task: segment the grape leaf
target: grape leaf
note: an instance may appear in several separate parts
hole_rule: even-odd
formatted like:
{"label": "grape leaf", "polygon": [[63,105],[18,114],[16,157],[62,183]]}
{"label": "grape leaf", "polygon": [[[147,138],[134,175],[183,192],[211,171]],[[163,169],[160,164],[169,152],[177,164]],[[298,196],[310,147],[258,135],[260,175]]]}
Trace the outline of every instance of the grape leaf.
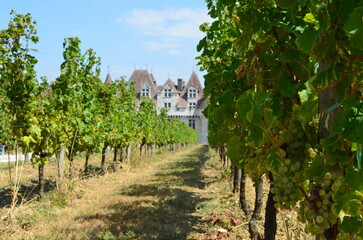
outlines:
{"label": "grape leaf", "polygon": [[363,192],[363,172],[361,171],[354,170],[352,167],[350,167],[346,169],[346,183],[354,190],[360,191]]}
{"label": "grape leaf", "polygon": [[234,102],[233,98],[233,94],[232,94],[231,90],[227,90],[223,92],[218,99],[221,105],[222,104],[233,104]]}
{"label": "grape leaf", "polygon": [[32,136],[24,136],[20,138],[24,145],[28,147],[29,147],[30,143],[36,143],[36,142]]}
{"label": "grape leaf", "polygon": [[339,21],[342,24],[340,25],[345,25],[348,20],[350,15],[354,10],[356,5],[355,1],[345,1],[343,5],[342,3],[339,7],[339,11],[336,13],[338,17]]}
{"label": "grape leaf", "polygon": [[343,220],[339,225],[339,229],[340,231],[352,234],[354,234],[360,231],[363,227],[363,222],[361,218],[346,216],[345,216]]}
{"label": "grape leaf", "polygon": [[222,1],[224,5],[229,6],[230,6],[234,4],[235,4],[236,0],[226,0]]}
{"label": "grape leaf", "polygon": [[323,88],[327,87],[328,86],[335,80],[341,79],[341,73],[342,75],[341,67],[340,65],[329,68],[325,71],[320,72],[314,75],[308,80],[309,82],[309,84],[312,89]]}
{"label": "grape leaf", "polygon": [[278,121],[276,117],[274,116],[273,115],[273,110],[269,108],[265,108],[264,111],[264,120],[266,124],[266,127],[269,129],[275,127],[279,126],[278,125]]}
{"label": "grape leaf", "polygon": [[236,104],[237,109],[240,114],[242,117],[246,116],[248,112],[252,110],[252,104],[250,102],[249,98],[247,96],[241,95],[241,96],[238,100]]}
{"label": "grape leaf", "polygon": [[354,118],[349,120],[345,126],[345,127],[342,132],[342,135],[346,138],[353,142],[360,143],[358,144],[363,144],[363,119],[358,118]]}
{"label": "grape leaf", "polygon": [[30,129],[29,127],[29,133],[34,134],[38,137],[42,136],[41,135],[41,130],[38,126],[34,125],[31,125]]}
{"label": "grape leaf", "polygon": [[296,43],[298,47],[298,49],[305,53],[309,53],[311,51],[314,44],[317,40],[320,33],[320,31],[312,30],[306,30],[296,39]]}
{"label": "grape leaf", "polygon": [[347,214],[351,215],[352,216],[357,216],[360,214],[361,206],[361,202],[363,199],[363,195],[356,191],[355,192],[351,192],[343,195],[337,194],[333,196],[333,199],[335,203],[332,205],[332,212],[336,215],[340,217],[341,219]]}
{"label": "grape leaf", "polygon": [[352,13],[344,26],[344,29],[352,43],[353,46],[361,50],[363,50],[363,7],[357,7]]}
{"label": "grape leaf", "polygon": [[296,92],[296,84],[293,83],[293,77],[283,72],[279,77],[276,84],[277,88],[281,91],[282,95],[289,97],[293,97]]}
{"label": "grape leaf", "polygon": [[205,37],[201,40],[200,40],[197,46],[197,51],[199,52],[204,48],[205,48],[207,40],[206,41],[206,37]]}
{"label": "grape leaf", "polygon": [[252,125],[249,130],[249,137],[250,141],[254,142],[255,146],[259,146],[262,142],[261,140],[262,140],[264,136],[264,132],[262,128],[260,126],[256,125]]}
{"label": "grape leaf", "polygon": [[315,100],[308,100],[310,101],[302,102],[304,103],[300,105],[296,104],[293,105],[294,113],[296,113],[299,117],[300,121],[301,119],[302,124],[305,124],[311,121],[311,120],[316,113],[318,109],[318,102]]}
{"label": "grape leaf", "polygon": [[239,159],[243,156],[243,152],[240,151],[243,149],[243,145],[239,137],[235,136],[232,136],[227,143],[227,153],[226,151],[227,156],[231,159]]}
{"label": "grape leaf", "polygon": [[272,109],[275,116],[280,117],[282,114],[282,105],[280,101],[278,100],[281,100],[277,97],[273,97],[272,100]]}
{"label": "grape leaf", "polygon": [[307,13],[304,17],[303,19],[305,22],[315,24],[317,21],[312,13]]}
{"label": "grape leaf", "polygon": [[258,94],[254,95],[254,104],[257,106],[261,106],[267,102],[269,98],[271,93],[270,91],[268,91]]}
{"label": "grape leaf", "polygon": [[324,161],[321,156],[316,156],[312,161],[305,169],[305,174],[307,179],[312,179],[315,177],[323,176],[325,170],[325,166]]}
{"label": "grape leaf", "polygon": [[310,95],[311,95],[311,92],[307,90],[301,90],[303,91],[299,91],[298,93],[300,97],[300,101],[303,103],[308,100]]}
{"label": "grape leaf", "polygon": [[296,61],[297,57],[299,58],[303,57],[300,55],[302,55],[301,51],[299,51],[295,49],[285,49],[287,50],[283,50],[285,51],[280,54],[282,55],[280,55],[283,60],[287,62],[292,62]]}
{"label": "grape leaf", "polygon": [[274,173],[275,173],[279,172],[281,161],[280,157],[277,153],[275,148],[270,148],[265,154],[262,158],[261,163],[261,165],[264,165],[267,169],[268,170]]}

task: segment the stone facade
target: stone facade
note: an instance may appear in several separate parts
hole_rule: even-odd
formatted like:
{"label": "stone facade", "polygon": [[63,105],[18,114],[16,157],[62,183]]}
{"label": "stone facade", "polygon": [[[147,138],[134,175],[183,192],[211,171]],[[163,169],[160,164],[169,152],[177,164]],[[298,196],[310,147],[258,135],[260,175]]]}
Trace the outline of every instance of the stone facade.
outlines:
{"label": "stone facade", "polygon": [[182,79],[178,79],[176,85],[170,78],[162,85],[157,85],[155,80],[152,74],[149,74],[147,70],[135,70],[128,81],[135,82],[136,95],[137,103],[139,104],[142,97],[148,97],[153,99],[159,113],[162,108],[168,109],[168,115],[170,119],[177,118],[194,128],[199,134],[199,142],[206,145],[208,142],[207,138],[208,132],[208,120],[202,113],[206,105],[203,93],[203,89],[200,83],[198,76],[193,72],[190,77],[188,82],[186,84]]}

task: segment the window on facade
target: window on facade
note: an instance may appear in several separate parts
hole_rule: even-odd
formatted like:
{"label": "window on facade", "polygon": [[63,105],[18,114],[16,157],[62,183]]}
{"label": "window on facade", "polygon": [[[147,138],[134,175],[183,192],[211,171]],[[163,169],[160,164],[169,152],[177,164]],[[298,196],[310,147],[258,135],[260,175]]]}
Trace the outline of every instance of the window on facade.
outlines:
{"label": "window on facade", "polygon": [[196,126],[196,124],[195,119],[189,119],[189,127],[193,128],[194,130]]}
{"label": "window on facade", "polygon": [[194,102],[190,102],[189,105],[189,109],[195,109],[196,107],[196,103]]}
{"label": "window on facade", "polygon": [[170,109],[171,107],[171,103],[164,103],[164,108]]}
{"label": "window on facade", "polygon": [[142,88],[141,91],[141,96],[144,97],[149,97],[149,88]]}
{"label": "window on facade", "polygon": [[164,90],[164,97],[166,98],[170,98],[171,96],[171,89],[167,88],[165,89]]}
{"label": "window on facade", "polygon": [[190,90],[189,88],[188,94],[188,98],[196,98],[197,94],[197,89],[195,89],[191,88]]}

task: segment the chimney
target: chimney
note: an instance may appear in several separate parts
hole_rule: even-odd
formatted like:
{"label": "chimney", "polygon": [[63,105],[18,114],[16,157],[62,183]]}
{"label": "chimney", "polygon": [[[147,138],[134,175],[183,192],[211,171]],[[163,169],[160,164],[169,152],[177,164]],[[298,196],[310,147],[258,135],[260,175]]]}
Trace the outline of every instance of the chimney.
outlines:
{"label": "chimney", "polygon": [[178,79],[177,88],[178,91],[182,91],[182,90],[184,84],[182,83],[184,83],[182,79]]}

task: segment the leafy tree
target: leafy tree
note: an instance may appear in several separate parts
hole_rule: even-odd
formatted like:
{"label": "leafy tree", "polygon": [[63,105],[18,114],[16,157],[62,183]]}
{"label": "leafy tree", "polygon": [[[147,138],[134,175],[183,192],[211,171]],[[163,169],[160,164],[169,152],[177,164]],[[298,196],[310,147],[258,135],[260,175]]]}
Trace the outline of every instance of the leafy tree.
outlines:
{"label": "leafy tree", "polygon": [[3,110],[9,118],[10,125],[12,125],[11,132],[14,138],[18,141],[22,141],[24,148],[31,142],[35,141],[37,130],[33,131],[32,125],[38,121],[33,117],[33,113],[37,106],[37,101],[35,93],[37,89],[36,73],[34,67],[37,61],[34,57],[30,55],[31,50],[30,45],[38,42],[38,38],[36,35],[35,23],[29,14],[25,15],[17,14],[12,10],[12,18],[8,25],[8,28],[0,31],[0,52],[1,56],[0,79],[4,96]]}
{"label": "leafy tree", "polygon": [[[92,49],[87,50],[85,54],[81,54],[80,41],[78,38],[68,38],[63,42],[64,51],[63,55],[64,61],[61,66],[61,75],[56,80],[52,88],[56,101],[56,109],[59,113],[61,117],[60,122],[61,131],[60,138],[60,142],[64,142],[68,148],[68,158],[70,162],[69,172],[71,177],[73,172],[73,165],[74,153],[77,151],[86,151],[87,160],[93,150],[99,151],[101,142],[97,140],[99,138],[96,129],[99,124],[99,118],[97,118],[97,95],[101,84],[98,77],[100,70],[100,59],[96,57]],[[87,162],[85,168],[87,169]]]}
{"label": "leafy tree", "polygon": [[100,130],[103,134],[103,144],[102,151],[101,166],[102,172],[106,170],[105,162],[106,160],[106,153],[107,147],[111,146],[113,142],[114,135],[113,130],[117,128],[116,125],[116,119],[115,112],[117,104],[117,91],[116,84],[114,83],[110,85],[105,83],[101,88],[99,93],[100,113],[103,116],[102,121],[100,126]]}
{"label": "leafy tree", "polygon": [[157,122],[155,125],[154,132],[156,138],[156,142],[155,142],[159,147],[165,144],[166,144],[170,143],[171,135],[171,125],[168,119],[167,110],[168,109],[161,109],[161,111],[159,115],[158,114]]}
{"label": "leafy tree", "polygon": [[111,145],[114,149],[114,169],[116,169],[117,163],[117,154],[120,150],[120,161],[122,161],[122,154],[125,148],[126,148],[138,137],[137,133],[140,129],[138,128],[137,115],[135,104],[135,90],[132,84],[128,82],[122,78],[115,81],[114,84],[115,92],[116,94],[114,100],[115,101],[114,108],[112,114],[112,122],[115,124],[113,129],[111,131]]}
{"label": "leafy tree", "polygon": [[141,130],[139,137],[141,140],[140,150],[140,154],[141,156],[143,146],[146,145],[150,145],[155,142],[154,127],[156,123],[156,109],[152,99],[144,97],[141,102],[138,114],[138,124]]}
{"label": "leafy tree", "polygon": [[100,113],[100,104],[98,95],[102,84],[99,78],[100,68],[100,59],[96,57],[95,53],[92,49],[86,50],[85,60],[81,66],[81,70],[83,75],[80,79],[81,85],[79,90],[83,91],[82,98],[82,109],[81,122],[80,126],[79,131],[81,138],[75,142],[76,149],[86,154],[85,166],[84,170],[86,174],[89,170],[88,163],[89,158],[93,153],[97,152],[101,152],[103,141],[103,133],[100,128],[100,125],[103,117]]}
{"label": "leafy tree", "polygon": [[45,164],[49,161],[47,160],[58,151],[60,146],[57,137],[58,131],[57,120],[57,114],[54,110],[52,95],[48,85],[47,80],[43,77],[42,82],[39,86],[37,94],[36,94],[38,101],[37,109],[34,112],[34,116],[37,120],[36,125],[32,126],[37,133],[39,140],[31,144],[32,146],[32,163],[38,164],[39,180],[39,194],[41,198],[45,198],[44,188],[45,184],[44,173]]}
{"label": "leafy tree", "polygon": [[[19,143],[25,153],[36,151],[40,144],[45,141],[42,131],[47,131],[46,126],[41,126],[44,114],[39,114],[43,105],[38,101],[40,90],[36,78],[36,72],[34,68],[37,61],[34,56],[31,55],[31,51],[35,51],[29,47],[38,42],[37,32],[35,28],[35,23],[30,14],[22,15],[11,11],[12,18],[8,24],[8,28],[0,31],[0,83],[2,87],[3,101],[2,108],[9,120],[8,123],[9,130],[6,134],[11,134],[12,142],[16,145]],[[46,162],[43,157],[37,159],[36,154],[31,160],[39,165],[39,194],[43,198],[43,169]]]}

